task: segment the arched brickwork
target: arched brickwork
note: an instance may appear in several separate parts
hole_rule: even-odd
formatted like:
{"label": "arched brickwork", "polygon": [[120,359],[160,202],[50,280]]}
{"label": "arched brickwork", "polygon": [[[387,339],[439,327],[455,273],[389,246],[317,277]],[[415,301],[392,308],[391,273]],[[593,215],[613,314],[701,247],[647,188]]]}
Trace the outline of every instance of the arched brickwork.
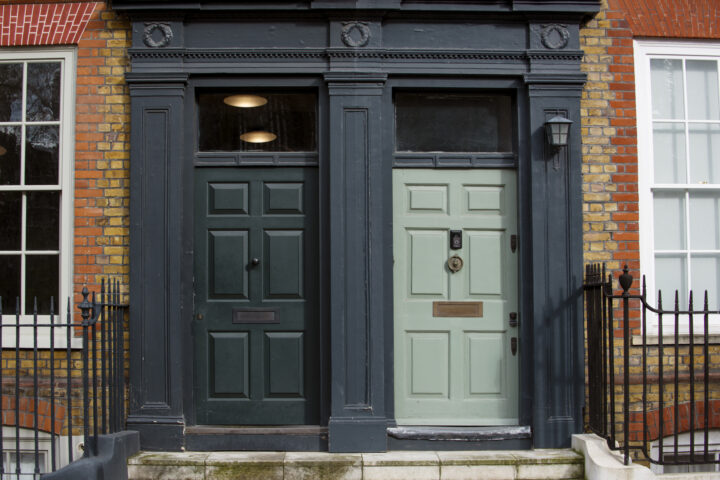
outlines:
{"label": "arched brickwork", "polygon": [[[19,422],[17,421],[16,408],[16,399],[12,397],[3,396],[2,401],[2,426],[18,426],[29,429],[33,429],[35,422],[35,399],[26,397],[20,397],[19,402]],[[51,430],[51,403],[45,400],[37,399],[38,429],[43,432],[59,434],[64,433],[63,429],[67,410],[65,406],[55,404],[55,427]]]}
{"label": "arched brickwork", "polygon": [[[675,409],[673,405],[660,409],[650,411],[646,413],[647,433],[647,440],[652,441],[677,433],[689,432],[691,423],[691,409],[689,401],[678,405],[678,422],[679,426],[675,432]],[[630,441],[643,441],[643,431],[642,412],[633,412],[630,416]],[[720,428],[720,400],[709,400],[708,429]],[[695,402],[694,419],[694,431],[702,431],[705,427],[705,401]],[[660,435],[660,418],[661,412],[664,423],[662,435]]]}
{"label": "arched brickwork", "polygon": [[77,44],[83,33],[98,3],[90,2],[81,3],[29,4],[0,5],[0,46],[24,46]]}
{"label": "arched brickwork", "polygon": [[657,0],[649,1],[627,0],[608,0],[610,9],[623,12],[623,17],[635,37],[667,37],[697,39],[705,38],[717,40],[720,35],[720,3],[714,0]]}

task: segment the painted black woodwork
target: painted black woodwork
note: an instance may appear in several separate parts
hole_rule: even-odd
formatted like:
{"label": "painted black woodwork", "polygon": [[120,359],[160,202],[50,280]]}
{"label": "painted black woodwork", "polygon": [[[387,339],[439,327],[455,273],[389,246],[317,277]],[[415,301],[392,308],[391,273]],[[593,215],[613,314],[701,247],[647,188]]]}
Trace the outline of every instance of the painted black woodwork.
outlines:
{"label": "painted black woodwork", "polygon": [[[391,168],[516,168],[519,182],[520,327],[520,425],[532,425],[533,439],[497,441],[506,448],[569,446],[571,433],[582,431],[583,363],[581,288],[580,92],[585,78],[580,71],[579,27],[584,17],[599,9],[598,0],[510,0],[491,2],[375,0],[310,0],[303,2],[217,2],[113,0],[113,8],[127,12],[132,21],[130,90],[132,101],[131,174],[131,390],[129,426],[140,431],[144,449],[221,449],[222,441],[217,435],[185,434],[182,428],[198,424],[202,416],[193,391],[193,265],[197,250],[194,238],[194,171],[204,168],[314,166],[318,169],[319,237],[320,397],[318,424],[328,426],[328,438],[270,435],[261,442],[266,449],[328,449],[332,451],[381,451],[389,448],[458,448],[437,441],[389,439],[386,428],[393,425],[392,250]],[[197,152],[195,89],[289,89],[300,86],[318,89],[318,153]],[[514,151],[485,154],[395,153],[393,95],[397,89],[501,93],[513,98]],[[559,160],[546,150],[543,125],[548,112],[561,110],[573,121],[569,147]],[[248,449],[253,437],[232,439],[232,448]],[[221,388],[242,391],[242,384],[231,381]]]}
{"label": "painted black woodwork", "polygon": [[319,326],[317,280],[318,250],[317,227],[317,168],[244,169],[232,168],[199,168],[195,173],[195,317],[193,321],[195,348],[195,398],[198,423],[206,425],[315,425],[319,423]]}
{"label": "painted black woodwork", "polygon": [[180,74],[145,78],[129,75],[132,118],[144,128],[132,128],[131,141],[136,149],[131,168],[131,230],[130,247],[133,254],[131,261],[130,295],[138,300],[130,307],[131,356],[128,427],[140,431],[143,448],[178,449],[182,443],[183,409],[183,370],[193,368],[185,360],[182,338],[189,335],[189,324],[179,320],[187,314],[182,296],[181,267],[183,263],[181,173],[183,162],[183,99],[187,76]]}

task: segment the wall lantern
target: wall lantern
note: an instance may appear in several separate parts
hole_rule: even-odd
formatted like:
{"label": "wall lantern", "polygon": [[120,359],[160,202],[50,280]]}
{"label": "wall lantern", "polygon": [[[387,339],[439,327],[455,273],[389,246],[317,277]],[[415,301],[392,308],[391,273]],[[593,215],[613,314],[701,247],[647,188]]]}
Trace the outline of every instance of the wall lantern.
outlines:
{"label": "wall lantern", "polygon": [[2,156],[6,154],[7,150],[1,145],[0,146],[0,156]]}
{"label": "wall lantern", "polygon": [[545,122],[545,128],[549,145],[556,147],[564,147],[568,145],[568,139],[570,126],[573,122],[566,118],[559,115],[556,115]]}

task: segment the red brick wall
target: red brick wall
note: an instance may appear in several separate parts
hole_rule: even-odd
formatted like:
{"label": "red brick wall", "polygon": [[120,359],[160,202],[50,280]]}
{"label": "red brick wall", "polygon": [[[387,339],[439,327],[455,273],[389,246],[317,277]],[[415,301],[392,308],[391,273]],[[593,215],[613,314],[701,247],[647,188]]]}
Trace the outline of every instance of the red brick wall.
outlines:
{"label": "red brick wall", "polygon": [[[90,291],[99,291],[100,278],[110,275],[120,277],[123,285],[127,286],[129,236],[129,98],[124,78],[128,65],[127,49],[130,42],[130,23],[109,9],[105,3],[78,1],[74,2],[48,1],[23,2],[0,0],[0,46],[24,47],[68,44],[77,46],[76,98],[75,111],[75,156],[68,161],[74,161],[74,220],[73,281],[74,305],[83,300],[80,292],[86,283]],[[32,377],[32,350],[20,350],[21,371],[20,426],[31,428],[34,421],[34,394],[29,382]],[[15,425],[15,406],[10,396],[14,395],[15,350],[7,349],[2,352],[0,365],[3,380],[3,424]],[[66,434],[69,420],[77,435],[83,422],[80,401],[74,402],[72,411],[68,416],[59,397],[56,412],[58,419],[57,429]],[[40,429],[49,429],[47,397],[38,401]],[[47,351],[42,351],[43,359],[36,367],[43,382],[47,383],[48,368]],[[71,353],[74,367],[73,378],[80,376],[80,350]],[[64,367],[67,363],[60,353],[56,357],[56,367]],[[63,382],[58,382],[57,395],[64,395]],[[48,389],[45,385],[38,393],[42,398]]]}
{"label": "red brick wall", "polygon": [[[714,39],[720,41],[720,3],[716,0],[603,0],[603,8],[581,31],[581,45],[585,53],[583,68],[588,77],[581,104],[583,146],[584,254],[585,262],[605,262],[616,279],[623,265],[627,263],[634,278],[634,293],[639,293],[640,274],[637,133],[633,38],[658,37],[672,39]],[[648,381],[649,389],[647,395],[649,414],[649,441],[659,436],[659,415],[671,420],[665,424],[665,433],[673,433],[674,407],[659,408],[660,391],[656,382]],[[630,393],[631,409],[630,442],[642,441],[642,380],[631,380]],[[678,393],[680,424],[677,428],[678,432],[688,431],[690,425],[688,383],[683,382]],[[710,428],[720,427],[720,403],[717,383],[711,383],[710,402]],[[633,344],[630,351],[630,375],[637,377],[642,367],[640,362],[641,348]],[[697,347],[693,354],[684,346],[680,355],[680,377],[686,372],[688,355],[700,356]],[[615,354],[622,355],[622,323],[615,320]],[[661,360],[656,353],[649,358],[651,374],[660,362],[671,366],[675,360],[665,355]],[[719,348],[712,345],[709,361],[714,364]],[[634,333],[639,333],[640,321],[631,319],[630,325]],[[666,390],[662,395],[666,402],[672,401],[674,395]],[[640,313],[634,302],[631,316],[639,320]],[[617,408],[621,409],[622,393],[619,388],[616,397]],[[704,417],[695,417],[695,426],[704,426]],[[705,405],[701,402],[696,411],[704,412]],[[617,362],[615,376],[623,373]],[[616,429],[622,436],[622,424]]]}
{"label": "red brick wall", "polygon": [[609,0],[610,9],[623,14],[625,25],[636,37],[659,37],[701,39],[720,39],[720,3],[716,0]]}

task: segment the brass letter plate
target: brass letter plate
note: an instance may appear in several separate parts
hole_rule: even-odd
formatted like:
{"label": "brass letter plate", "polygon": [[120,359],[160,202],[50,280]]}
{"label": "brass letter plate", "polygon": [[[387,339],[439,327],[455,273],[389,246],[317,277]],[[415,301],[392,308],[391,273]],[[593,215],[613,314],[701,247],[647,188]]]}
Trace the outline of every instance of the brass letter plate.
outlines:
{"label": "brass letter plate", "polygon": [[483,317],[483,302],[451,302],[435,301],[433,304],[433,317]]}

